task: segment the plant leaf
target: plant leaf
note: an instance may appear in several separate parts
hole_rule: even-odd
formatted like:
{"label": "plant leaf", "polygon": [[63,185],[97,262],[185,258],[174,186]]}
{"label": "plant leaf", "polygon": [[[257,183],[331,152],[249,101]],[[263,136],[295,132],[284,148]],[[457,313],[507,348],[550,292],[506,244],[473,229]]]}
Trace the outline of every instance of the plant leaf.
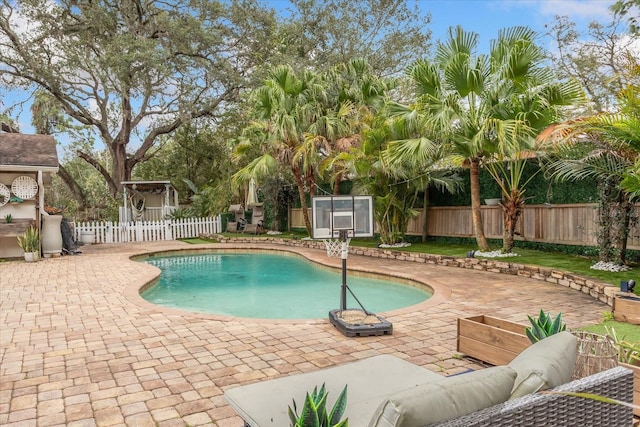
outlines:
{"label": "plant leaf", "polygon": [[305,400],[305,403],[302,409],[300,417],[297,422],[296,427],[320,427],[317,411],[315,410],[315,406],[311,396],[307,392]]}
{"label": "plant leaf", "polygon": [[559,313],[553,322],[551,329],[551,334],[555,334],[561,331],[563,326],[562,323],[562,313]]}
{"label": "plant leaf", "polygon": [[289,420],[291,421],[291,425],[294,426],[298,423],[298,411],[296,408],[296,402],[294,399],[293,404],[293,409],[292,410],[290,405],[288,408],[287,414],[289,415]]}
{"label": "plant leaf", "polygon": [[602,402],[607,403],[619,405],[636,409],[640,409],[640,405],[636,405],[626,402],[600,395],[589,393],[574,392],[554,391],[547,390],[545,391],[541,391],[538,393],[549,394],[557,394],[576,397],[585,398]]}
{"label": "plant leaf", "polygon": [[329,426],[337,426],[341,425],[340,421],[346,409],[347,401],[347,386],[346,384],[335,403],[329,415]]}
{"label": "plant leaf", "polygon": [[328,395],[326,391],[325,392],[323,387],[324,394],[318,394],[316,403],[315,407],[315,411],[318,417],[319,425],[324,427],[327,423],[327,413],[326,409],[327,397]]}

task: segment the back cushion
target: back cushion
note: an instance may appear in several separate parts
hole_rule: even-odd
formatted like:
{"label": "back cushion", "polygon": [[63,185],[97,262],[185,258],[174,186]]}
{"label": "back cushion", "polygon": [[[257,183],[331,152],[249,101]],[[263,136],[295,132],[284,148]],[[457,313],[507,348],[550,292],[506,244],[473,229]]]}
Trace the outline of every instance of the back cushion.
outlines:
{"label": "back cushion", "polygon": [[427,384],[410,388],[399,393],[383,402],[377,409],[369,423],[369,427],[388,427],[392,426],[413,427],[422,427],[429,424],[455,418],[505,401],[509,398],[516,376],[516,372],[507,366],[498,366],[451,377]]}
{"label": "back cushion", "polygon": [[571,378],[574,371],[577,355],[577,338],[569,332],[565,331],[545,338],[527,348],[507,365],[518,372],[511,395],[511,399],[555,387],[568,382]]}

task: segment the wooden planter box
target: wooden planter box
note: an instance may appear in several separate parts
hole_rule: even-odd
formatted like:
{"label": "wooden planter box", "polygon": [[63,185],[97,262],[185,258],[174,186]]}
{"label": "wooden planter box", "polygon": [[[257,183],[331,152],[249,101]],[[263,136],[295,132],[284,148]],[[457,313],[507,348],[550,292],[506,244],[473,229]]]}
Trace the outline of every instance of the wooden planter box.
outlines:
{"label": "wooden planter box", "polygon": [[640,297],[634,296],[619,296],[614,297],[613,311],[615,320],[633,324],[640,325]]}
{"label": "wooden planter box", "polygon": [[497,318],[482,315],[473,317],[458,319],[457,351],[485,362],[495,365],[506,365],[531,344],[525,333],[526,326]]}
{"label": "wooden planter box", "polygon": [[[634,371],[633,401],[634,405],[640,406],[640,366],[636,365],[632,365],[624,363],[620,363],[620,365],[625,367]],[[634,408],[633,412],[635,416],[640,417],[640,409]]]}

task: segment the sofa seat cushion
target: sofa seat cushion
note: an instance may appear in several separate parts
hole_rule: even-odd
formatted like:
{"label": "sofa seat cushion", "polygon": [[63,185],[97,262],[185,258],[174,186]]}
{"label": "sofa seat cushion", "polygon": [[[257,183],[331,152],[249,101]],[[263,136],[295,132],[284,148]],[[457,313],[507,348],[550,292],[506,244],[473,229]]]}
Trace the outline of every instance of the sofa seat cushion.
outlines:
{"label": "sofa seat cushion", "polygon": [[381,355],[334,367],[279,378],[230,389],[225,392],[225,398],[245,422],[252,427],[266,427],[270,426],[281,427],[290,425],[287,409],[295,398],[298,410],[302,407],[306,393],[312,391],[315,386],[319,387],[324,383],[328,392],[327,405],[330,409],[346,384],[347,386],[347,406],[344,418],[348,417],[350,426],[365,426],[380,403],[385,399],[409,387],[443,379],[445,377],[392,355]]}
{"label": "sofa seat cushion", "polygon": [[409,388],[390,397],[379,406],[369,423],[369,427],[421,427],[446,420],[455,418],[507,401],[510,395],[517,373],[512,369],[506,366],[498,366],[446,378],[427,384]]}
{"label": "sofa seat cushion", "polygon": [[507,365],[516,371],[517,375],[511,395],[511,399],[555,387],[570,381],[575,368],[577,353],[577,338],[568,332],[564,331],[541,340],[526,349]]}

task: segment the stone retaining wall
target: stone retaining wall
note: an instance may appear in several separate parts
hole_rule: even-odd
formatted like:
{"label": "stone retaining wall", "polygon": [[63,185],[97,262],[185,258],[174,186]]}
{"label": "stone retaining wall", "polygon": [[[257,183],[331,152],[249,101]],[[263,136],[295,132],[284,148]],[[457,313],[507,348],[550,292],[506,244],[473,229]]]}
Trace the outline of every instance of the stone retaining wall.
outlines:
{"label": "stone retaining wall", "polygon": [[[618,288],[608,283],[550,268],[507,262],[502,259],[463,258],[450,256],[408,252],[400,250],[393,250],[381,248],[368,248],[349,246],[349,254],[422,263],[484,271],[503,274],[507,274],[544,281],[578,290],[612,307],[615,294],[619,292]],[[325,250],[323,241],[294,239],[276,237],[254,238],[228,237],[220,235],[215,238],[223,243],[266,243],[320,249]]]}

